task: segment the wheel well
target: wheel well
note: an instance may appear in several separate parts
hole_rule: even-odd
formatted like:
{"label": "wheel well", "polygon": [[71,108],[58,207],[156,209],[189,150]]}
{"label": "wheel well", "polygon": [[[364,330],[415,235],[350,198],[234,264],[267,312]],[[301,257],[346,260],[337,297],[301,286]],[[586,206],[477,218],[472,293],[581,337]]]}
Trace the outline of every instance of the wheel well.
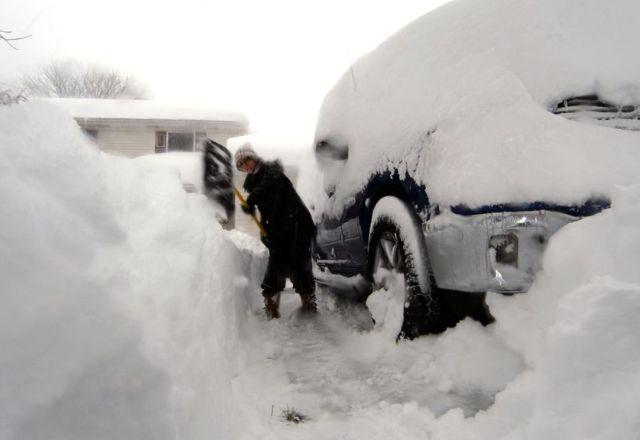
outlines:
{"label": "wheel well", "polygon": [[408,175],[402,181],[396,171],[393,175],[389,172],[376,176],[371,179],[364,192],[364,198],[360,215],[361,230],[363,231],[363,238],[368,254],[368,239],[370,232],[371,223],[373,211],[376,205],[382,197],[393,196],[407,203],[413,209],[410,209],[411,213],[419,223],[421,217],[420,212],[426,213],[428,206],[428,200],[424,186],[419,186]]}

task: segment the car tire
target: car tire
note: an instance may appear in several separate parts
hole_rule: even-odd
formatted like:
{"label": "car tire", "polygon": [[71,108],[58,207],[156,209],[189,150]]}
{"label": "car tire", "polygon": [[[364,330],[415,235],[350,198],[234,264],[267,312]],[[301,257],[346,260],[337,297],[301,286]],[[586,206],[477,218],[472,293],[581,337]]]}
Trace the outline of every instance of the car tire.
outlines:
{"label": "car tire", "polygon": [[442,300],[442,295],[431,280],[426,249],[417,219],[409,206],[403,201],[395,197],[383,197],[376,205],[373,212],[368,243],[368,271],[373,290],[388,287],[377,283],[375,275],[376,271],[382,268],[403,274],[405,281],[405,294],[403,324],[398,338],[412,339],[420,335],[440,333],[448,327],[448,312]]}

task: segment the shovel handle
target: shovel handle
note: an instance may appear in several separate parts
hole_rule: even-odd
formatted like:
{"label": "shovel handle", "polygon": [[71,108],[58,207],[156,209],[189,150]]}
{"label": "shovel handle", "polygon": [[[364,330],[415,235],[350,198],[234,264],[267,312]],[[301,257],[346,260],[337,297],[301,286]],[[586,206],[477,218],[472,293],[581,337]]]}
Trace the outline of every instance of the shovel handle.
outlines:
{"label": "shovel handle", "polygon": [[[251,216],[253,220],[258,228],[262,237],[266,237],[266,232],[264,228],[260,222],[256,217],[255,214],[251,214]],[[240,191],[234,186],[234,191],[240,202],[242,206],[247,207],[248,207],[248,205],[245,199]]]}

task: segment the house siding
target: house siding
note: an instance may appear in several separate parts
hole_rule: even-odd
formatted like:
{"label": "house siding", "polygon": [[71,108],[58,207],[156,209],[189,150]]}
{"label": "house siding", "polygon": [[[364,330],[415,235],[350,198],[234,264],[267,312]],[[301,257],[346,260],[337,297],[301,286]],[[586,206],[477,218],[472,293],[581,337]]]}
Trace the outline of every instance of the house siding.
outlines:
{"label": "house siding", "polygon": [[225,146],[229,138],[242,134],[244,132],[230,133],[226,131],[215,131],[196,128],[149,126],[132,125],[128,126],[108,126],[102,125],[82,124],[83,128],[97,131],[97,137],[94,139],[102,151],[110,154],[132,158],[155,153],[156,131],[175,132],[194,132],[192,133],[202,132],[206,133],[207,137]]}
{"label": "house siding", "polygon": [[101,127],[97,129],[97,137],[96,141],[100,148],[107,153],[131,158],[148,154],[153,154],[155,151],[155,130],[150,128],[136,127],[127,128]]}

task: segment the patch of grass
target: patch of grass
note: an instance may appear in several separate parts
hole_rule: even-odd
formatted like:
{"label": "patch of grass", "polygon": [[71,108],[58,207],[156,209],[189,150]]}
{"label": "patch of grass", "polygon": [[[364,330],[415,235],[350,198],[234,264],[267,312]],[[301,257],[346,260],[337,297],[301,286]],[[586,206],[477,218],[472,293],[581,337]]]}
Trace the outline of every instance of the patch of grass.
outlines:
{"label": "patch of grass", "polygon": [[297,424],[302,423],[310,419],[308,416],[293,408],[287,407],[281,410],[281,417],[284,421]]}

